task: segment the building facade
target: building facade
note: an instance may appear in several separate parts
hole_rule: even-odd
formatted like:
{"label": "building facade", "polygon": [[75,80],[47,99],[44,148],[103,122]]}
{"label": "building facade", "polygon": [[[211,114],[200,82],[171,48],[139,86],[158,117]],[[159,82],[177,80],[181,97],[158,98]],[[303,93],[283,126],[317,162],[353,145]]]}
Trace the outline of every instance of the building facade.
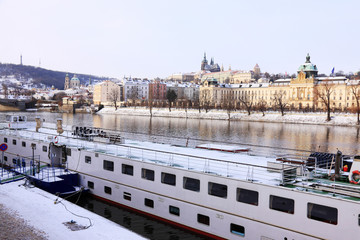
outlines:
{"label": "building facade", "polygon": [[123,86],[120,84],[107,80],[108,81],[105,81],[95,85],[94,88],[93,97],[93,101],[95,105],[100,105],[100,104],[108,106],[112,106],[116,100],[118,106],[123,99],[124,99],[123,94]]}

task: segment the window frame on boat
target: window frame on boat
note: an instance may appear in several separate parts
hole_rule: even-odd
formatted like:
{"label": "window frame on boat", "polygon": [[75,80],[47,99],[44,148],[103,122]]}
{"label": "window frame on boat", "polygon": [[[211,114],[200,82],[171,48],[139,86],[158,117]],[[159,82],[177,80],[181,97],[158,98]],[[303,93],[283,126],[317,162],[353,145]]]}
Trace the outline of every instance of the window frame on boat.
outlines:
{"label": "window frame on boat", "polygon": [[154,200],[147,198],[145,198],[144,201],[144,205],[151,208],[154,208]]}
{"label": "window frame on boat", "polygon": [[133,176],[134,174],[134,167],[131,165],[126,164],[122,164],[122,174]]}
{"label": "window frame on boat", "polygon": [[47,152],[47,146],[45,145],[42,146],[42,151],[45,152]]}
{"label": "window frame on boat", "polygon": [[243,226],[232,223],[230,225],[230,232],[236,235],[240,236],[245,237],[245,227]]}
{"label": "window frame on boat", "polygon": [[324,205],[308,202],[307,207],[307,217],[310,219],[330,224],[337,225],[338,223],[338,209],[333,207],[331,207]]}
{"label": "window frame on boat", "polygon": [[278,196],[274,195],[270,195],[269,198],[269,207],[270,209],[286,213],[290,214],[294,214],[295,206],[295,201],[292,199]]}
{"label": "window frame on boat", "polygon": [[256,206],[258,206],[259,200],[259,193],[256,191],[243,188],[237,188],[236,193],[236,200],[239,202]]}
{"label": "window frame on boat", "polygon": [[103,169],[108,171],[112,171],[113,173],[114,169],[114,162],[109,160],[103,160]]}
{"label": "window frame on boat", "polygon": [[174,174],[163,172],[161,172],[161,183],[173,186],[176,186],[176,175]]}
{"label": "window frame on boat", "polygon": [[104,193],[111,195],[112,193],[112,188],[108,186],[104,186]]}
{"label": "window frame on boat", "polygon": [[183,187],[184,189],[196,192],[200,192],[200,180],[198,179],[187,177],[184,176],[183,179]]}
{"label": "window frame on boat", "polygon": [[180,208],[175,206],[169,205],[169,213],[176,216],[180,216]]}
{"label": "window frame on boat", "polygon": [[13,145],[17,145],[17,143],[16,139],[13,139],[12,143]]}
{"label": "window frame on boat", "polygon": [[228,190],[228,186],[224,184],[221,184],[213,182],[208,182],[208,193],[209,195],[223,198],[227,199]]}
{"label": "window frame on boat", "polygon": [[87,184],[88,188],[93,189],[94,189],[94,182],[90,181],[88,181]]}
{"label": "window frame on boat", "polygon": [[6,156],[4,156],[4,161],[8,162],[6,161],[8,161],[8,157]]}
{"label": "window frame on boat", "polygon": [[72,153],[71,148],[66,148],[66,154],[67,156],[71,156],[71,151]]}
{"label": "window frame on boat", "polygon": [[154,181],[155,179],[155,171],[150,169],[144,168],[142,168],[141,171],[141,176],[142,178],[150,181]]}
{"label": "window frame on boat", "polygon": [[7,143],[8,141],[7,137],[4,137],[4,143]]}
{"label": "window frame on boat", "polygon": [[129,201],[131,201],[132,198],[131,193],[125,192],[123,192],[123,199]]}
{"label": "window frame on boat", "polygon": [[85,163],[90,164],[91,164],[91,156],[85,156]]}
{"label": "window frame on boat", "polygon": [[205,225],[210,226],[210,217],[206,215],[201,214],[197,214],[197,222]]}
{"label": "window frame on boat", "polygon": [[22,141],[22,147],[26,147],[26,142],[24,141]]}

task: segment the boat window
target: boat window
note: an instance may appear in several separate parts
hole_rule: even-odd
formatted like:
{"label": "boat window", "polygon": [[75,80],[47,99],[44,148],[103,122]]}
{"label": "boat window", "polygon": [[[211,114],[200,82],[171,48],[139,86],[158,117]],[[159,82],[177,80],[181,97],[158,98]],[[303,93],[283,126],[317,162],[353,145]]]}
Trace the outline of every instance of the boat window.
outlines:
{"label": "boat window", "polygon": [[13,145],[16,145],[16,139],[13,139]]}
{"label": "boat window", "polygon": [[189,190],[199,192],[200,190],[200,180],[192,178],[186,177],[184,177],[183,180],[183,188]]}
{"label": "boat window", "polygon": [[103,163],[103,169],[106,170],[110,171],[114,171],[114,162],[106,160],[104,160]]}
{"label": "boat window", "polygon": [[42,148],[43,152],[47,152],[47,146],[42,146]]}
{"label": "boat window", "polygon": [[211,195],[224,198],[227,198],[227,187],[226,185],[210,182],[208,184],[208,194]]}
{"label": "boat window", "polygon": [[154,171],[149,169],[142,168],[142,178],[145,179],[152,181],[154,181]]}
{"label": "boat window", "polygon": [[244,237],[245,235],[245,228],[242,226],[235,224],[231,223],[230,226],[230,232],[234,234],[239,235]]}
{"label": "boat window", "polygon": [[90,181],[88,181],[88,188],[93,189],[94,189],[94,182]]}
{"label": "boat window", "polygon": [[323,222],[332,224],[337,225],[338,211],[336,208],[316,204],[312,203],[308,203],[308,206],[307,217],[314,220],[321,221]]}
{"label": "boat window", "polygon": [[240,202],[249,204],[258,206],[258,193],[259,192],[246,189],[241,188],[237,188],[237,201]]}
{"label": "boat window", "polygon": [[208,216],[200,214],[197,214],[197,220],[198,222],[206,225],[210,225],[210,218]]}
{"label": "boat window", "polygon": [[126,200],[131,201],[131,193],[125,192],[124,191],[123,198]]}
{"label": "boat window", "polygon": [[280,197],[272,195],[270,195],[270,201],[269,205],[270,209],[271,209],[284,212],[287,213],[294,214],[294,200],[292,199]]}
{"label": "boat window", "polygon": [[4,161],[7,161],[8,160],[7,156],[4,156]]}
{"label": "boat window", "polygon": [[358,216],[358,224],[360,227],[360,213]]}
{"label": "boat window", "polygon": [[7,143],[8,141],[6,137],[4,137],[4,142]]}
{"label": "boat window", "polygon": [[26,142],[22,141],[22,147],[26,147]]}
{"label": "boat window", "polygon": [[146,198],[145,199],[144,203],[145,205],[145,206],[149,207],[154,208],[154,201],[150,199]]}
{"label": "boat window", "polygon": [[170,204],[169,209],[169,213],[177,216],[180,216],[180,209],[178,207],[172,206]]}
{"label": "boat window", "polygon": [[161,175],[161,181],[162,183],[175,186],[176,184],[176,175],[162,172]]}
{"label": "boat window", "polygon": [[91,157],[89,156],[85,156],[85,163],[91,164]]}
{"label": "boat window", "polygon": [[112,190],[111,187],[105,186],[104,187],[104,192],[111,195],[112,194]]}
{"label": "boat window", "polygon": [[71,156],[71,148],[66,148],[66,154],[67,156]]}
{"label": "boat window", "polygon": [[131,175],[132,177],[133,173],[133,166],[125,164],[122,164],[122,173],[127,175]]}
{"label": "boat window", "polygon": [[95,157],[99,157],[99,153],[95,153]]}

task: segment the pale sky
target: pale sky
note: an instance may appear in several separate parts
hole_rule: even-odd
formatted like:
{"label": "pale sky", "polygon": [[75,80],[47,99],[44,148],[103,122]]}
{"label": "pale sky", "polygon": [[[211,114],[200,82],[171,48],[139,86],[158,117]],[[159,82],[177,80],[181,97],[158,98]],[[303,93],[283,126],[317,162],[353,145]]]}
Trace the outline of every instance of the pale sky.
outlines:
{"label": "pale sky", "polygon": [[0,0],[0,20],[1,24],[0,47],[0,63],[19,63],[21,53],[24,65],[38,66],[41,58],[41,67],[49,69],[120,78],[124,76],[141,77],[166,77],[174,73],[198,71],[205,51],[209,61],[212,56],[218,64],[226,69],[249,70],[258,62],[262,72],[279,73],[295,73],[297,69],[305,60],[306,54],[310,53],[312,63],[316,64],[320,73],[329,74],[334,66],[336,71],[353,72],[360,70],[360,13],[360,1],[305,0],[299,1],[291,0],[245,0],[223,0],[219,1],[203,0],[99,0]]}

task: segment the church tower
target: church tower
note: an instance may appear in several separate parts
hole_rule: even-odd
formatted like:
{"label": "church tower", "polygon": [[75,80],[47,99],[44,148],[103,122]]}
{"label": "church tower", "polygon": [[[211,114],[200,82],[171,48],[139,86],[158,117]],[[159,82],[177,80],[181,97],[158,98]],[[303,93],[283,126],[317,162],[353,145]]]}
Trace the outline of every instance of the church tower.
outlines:
{"label": "church tower", "polygon": [[205,69],[205,67],[208,63],[206,58],[206,54],[204,51],[204,58],[201,63],[201,70],[204,71]]}
{"label": "church tower", "polygon": [[68,74],[66,74],[64,88],[64,90],[66,90],[70,88],[70,79]]}

